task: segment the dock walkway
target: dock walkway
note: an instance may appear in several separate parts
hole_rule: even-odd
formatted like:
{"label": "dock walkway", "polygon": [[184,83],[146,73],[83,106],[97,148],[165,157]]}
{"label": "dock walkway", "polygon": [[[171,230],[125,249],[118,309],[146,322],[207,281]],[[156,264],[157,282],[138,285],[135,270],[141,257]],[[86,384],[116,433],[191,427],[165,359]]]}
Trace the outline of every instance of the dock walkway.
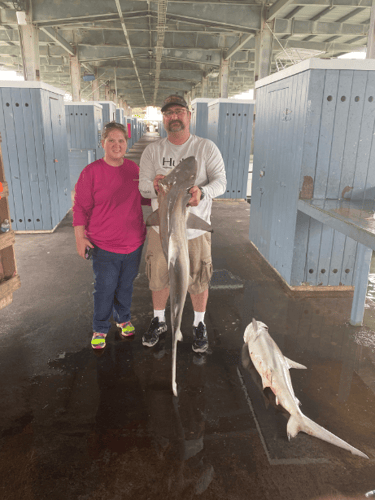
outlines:
{"label": "dock walkway", "polygon": [[[90,345],[93,304],[93,277],[91,265],[76,254],[71,211],[53,234],[17,235],[15,249],[22,286],[14,295],[13,303],[1,311],[0,372],[2,383],[2,410],[0,414],[0,497],[9,500],[57,499],[94,500],[163,498],[233,500],[279,498],[284,500],[341,499],[362,498],[364,493],[375,488],[375,342],[372,326],[357,328],[349,325],[351,298],[329,294],[317,296],[293,296],[254,249],[247,237],[251,205],[243,201],[213,201],[213,272],[206,318],[210,348],[206,356],[195,355],[191,349],[193,312],[190,299],[186,301],[182,325],[184,340],[178,344],[177,378],[179,397],[174,399],[171,390],[171,330],[153,349],[142,348],[141,337],[153,314],[144,258],[134,286],[132,317],[136,330],[135,338],[122,341],[114,324],[103,353],[94,353]],[[268,324],[270,333],[286,356],[307,366],[307,370],[293,370],[291,374],[293,386],[305,414],[368,455],[370,461],[303,434],[288,442],[285,416],[270,404],[267,410],[252,373],[242,366],[244,330],[253,317]],[[370,325],[375,312],[369,302],[364,323]],[[152,208],[144,206],[144,217],[148,216]],[[170,329],[169,312],[167,308],[167,323]]]}

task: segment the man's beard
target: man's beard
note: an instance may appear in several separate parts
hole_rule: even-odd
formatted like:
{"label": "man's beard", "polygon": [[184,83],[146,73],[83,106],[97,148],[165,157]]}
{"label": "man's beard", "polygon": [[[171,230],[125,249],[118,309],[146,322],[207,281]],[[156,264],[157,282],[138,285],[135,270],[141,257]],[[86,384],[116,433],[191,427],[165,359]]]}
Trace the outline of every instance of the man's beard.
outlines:
{"label": "man's beard", "polygon": [[[168,131],[171,132],[178,132],[185,129],[185,126],[182,121],[178,120],[173,120],[175,121],[171,121],[168,125]],[[172,128],[173,125],[175,125],[178,124],[180,125],[179,128]]]}

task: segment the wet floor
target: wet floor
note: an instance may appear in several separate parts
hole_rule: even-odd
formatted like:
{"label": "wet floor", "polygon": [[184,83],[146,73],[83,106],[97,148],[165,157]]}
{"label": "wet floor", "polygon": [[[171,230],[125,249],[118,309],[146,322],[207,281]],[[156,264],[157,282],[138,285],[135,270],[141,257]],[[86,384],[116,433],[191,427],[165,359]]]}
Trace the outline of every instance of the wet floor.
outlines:
{"label": "wet floor", "polygon": [[[90,348],[93,279],[90,265],[76,255],[70,213],[52,235],[17,235],[16,241],[17,264],[22,283],[11,305],[0,311],[0,373],[2,384],[0,423],[0,499],[5,500],[38,500],[191,499],[275,499],[296,500],[365,498],[365,493],[375,488],[375,305],[368,299],[363,327],[350,327],[351,296],[290,296],[249,243],[248,236],[250,205],[245,202],[223,202],[213,203],[213,257],[214,271],[206,319],[211,349],[207,355],[195,355],[191,349],[193,313],[190,300],[186,303],[182,327],[184,341],[178,345],[177,377],[179,396],[174,399],[171,389],[171,339],[169,331],[153,349],[141,346],[141,335],[152,317],[151,301],[143,266],[135,284],[132,314],[137,333],[134,339],[121,340],[114,325],[110,331],[106,349],[100,355]],[[302,433],[288,443],[286,433],[287,415],[276,405],[272,394],[261,389],[255,372],[242,364],[244,330],[253,317],[267,324],[271,335],[287,357],[306,366],[308,370],[291,370],[292,384],[304,414],[369,456],[368,460]]]}

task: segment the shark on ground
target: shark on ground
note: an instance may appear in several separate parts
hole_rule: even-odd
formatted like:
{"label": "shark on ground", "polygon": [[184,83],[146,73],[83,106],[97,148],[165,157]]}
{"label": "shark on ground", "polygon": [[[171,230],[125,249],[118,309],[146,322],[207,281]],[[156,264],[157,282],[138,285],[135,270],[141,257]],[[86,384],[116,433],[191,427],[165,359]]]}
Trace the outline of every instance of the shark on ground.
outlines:
{"label": "shark on ground", "polygon": [[300,402],[295,395],[293,388],[289,371],[290,368],[301,369],[306,369],[306,367],[287,358],[283,354],[268,332],[268,326],[254,318],[244,331],[244,341],[247,345],[250,357],[253,363],[255,368],[261,377],[263,389],[269,387],[275,395],[276,399],[276,405],[280,404],[290,415],[287,426],[287,435],[289,440],[297,435],[301,431],[349,451],[354,454],[368,459],[368,456],[322,427],[304,415],[299,408]]}
{"label": "shark on ground", "polygon": [[188,157],[180,162],[170,173],[159,182],[159,189],[158,198],[159,208],[149,216],[146,222],[148,226],[159,226],[159,231],[162,247],[168,266],[170,286],[170,298],[172,333],[172,386],[173,394],[177,397],[176,368],[177,342],[183,339],[180,327],[190,279],[190,269],[187,232],[187,228],[198,229],[206,231],[212,231],[210,224],[189,211],[187,205],[191,196],[188,191],[195,185],[197,170],[197,163],[194,157]]}

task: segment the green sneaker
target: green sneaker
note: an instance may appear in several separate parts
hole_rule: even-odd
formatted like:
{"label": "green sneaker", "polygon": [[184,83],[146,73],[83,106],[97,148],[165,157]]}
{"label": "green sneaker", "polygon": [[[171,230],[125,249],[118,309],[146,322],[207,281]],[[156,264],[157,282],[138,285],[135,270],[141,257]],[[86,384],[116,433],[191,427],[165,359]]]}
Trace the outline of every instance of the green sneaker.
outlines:
{"label": "green sneaker", "polygon": [[93,336],[91,341],[91,345],[93,349],[103,349],[106,345],[106,340],[105,342],[106,336],[108,334],[95,332],[94,331]]}
{"label": "green sneaker", "polygon": [[135,329],[131,322],[130,321],[128,322],[120,323],[116,323],[117,327],[121,328],[121,334],[123,337],[127,337],[131,336],[135,334]]}

